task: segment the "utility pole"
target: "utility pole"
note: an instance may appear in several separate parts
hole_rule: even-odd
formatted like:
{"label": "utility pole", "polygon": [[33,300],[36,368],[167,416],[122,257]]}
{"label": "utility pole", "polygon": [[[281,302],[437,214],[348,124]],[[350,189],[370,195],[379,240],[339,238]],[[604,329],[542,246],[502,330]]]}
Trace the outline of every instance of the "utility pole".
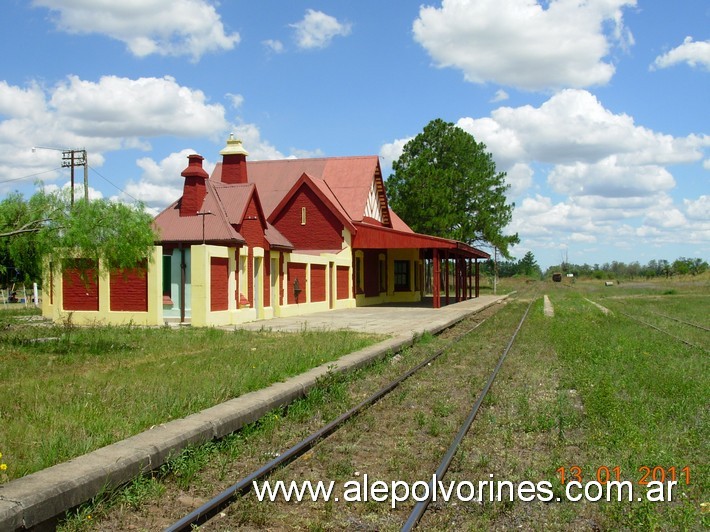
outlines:
{"label": "utility pole", "polygon": [[84,149],[78,150],[76,149],[62,150],[62,167],[70,167],[71,183],[71,204],[73,207],[74,201],[74,191],[75,185],[74,168],[77,166],[84,166],[84,198],[88,203],[88,162],[87,151]]}
{"label": "utility pole", "polygon": [[205,245],[205,216],[214,214],[210,211],[202,211],[196,213],[197,215],[202,217],[202,244]]}
{"label": "utility pole", "polygon": [[75,183],[74,174],[74,168],[77,166],[84,166],[84,198],[88,203],[89,197],[88,174],[88,157],[86,149],[68,149],[40,146],[34,146],[31,151],[34,152],[38,149],[62,151],[62,168],[70,168],[71,182],[71,204],[73,207],[74,201],[74,187]]}

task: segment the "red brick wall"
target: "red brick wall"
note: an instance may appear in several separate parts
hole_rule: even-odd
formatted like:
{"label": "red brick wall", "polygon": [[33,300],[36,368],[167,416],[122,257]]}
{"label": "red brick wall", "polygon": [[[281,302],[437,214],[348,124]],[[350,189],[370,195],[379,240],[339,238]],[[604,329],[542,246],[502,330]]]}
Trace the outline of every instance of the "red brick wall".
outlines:
{"label": "red brick wall", "polygon": [[[238,232],[244,237],[249,247],[247,263],[247,286],[241,288],[242,293],[247,297],[252,308],[254,304],[254,262],[253,247],[260,247],[268,251],[270,248],[268,242],[264,236],[264,227],[259,217],[258,210],[253,196],[245,213],[243,223],[237,227]],[[266,277],[264,286],[268,286]]]}
{"label": "red brick wall", "polygon": [[298,298],[298,303],[306,303],[306,291],[308,287],[306,285],[306,264],[289,262],[287,266],[287,298],[288,304],[294,304],[297,302],[294,294],[294,283],[297,278],[298,280],[301,291]]}
{"label": "red brick wall", "polygon": [[[73,261],[67,261],[64,267],[62,283],[63,299],[63,304],[64,310],[77,311],[99,311],[99,301],[98,286],[96,274],[96,262],[86,259]],[[84,277],[82,280],[80,269],[84,270]]]}
{"label": "red brick wall", "polygon": [[180,202],[180,216],[195,216],[202,206],[202,204],[206,195],[206,190],[205,177],[189,176],[185,178],[182,198]]}
{"label": "red brick wall", "polygon": [[[341,249],[343,224],[337,218],[322,202],[308,186],[302,185],[298,192],[293,196],[280,215],[274,222],[274,226],[298,249]],[[302,225],[302,207],[306,207],[306,224]]]}
{"label": "red brick wall", "polygon": [[223,183],[233,184],[244,183],[248,183],[247,174],[247,169],[246,156],[242,154],[232,154],[230,155],[224,155],[222,165],[222,175],[221,179]]}
{"label": "red brick wall", "polygon": [[229,296],[228,291],[228,280],[229,276],[228,269],[228,258],[224,258],[212,257],[210,267],[210,311],[218,311],[229,310],[228,300]]}
{"label": "red brick wall", "polygon": [[311,267],[311,302],[321,302],[326,300],[326,266],[314,264]]}
{"label": "red brick wall", "polygon": [[345,266],[337,266],[337,299],[347,299],[351,296],[348,289],[349,287],[349,281],[350,277],[349,272],[349,268]]}
{"label": "red brick wall", "polygon": [[242,224],[237,229],[240,234],[244,237],[249,247],[261,247],[268,250],[268,243],[264,237],[264,228],[258,214],[258,210],[253,196],[247,208]]}
{"label": "red brick wall", "polygon": [[137,268],[126,270],[115,270],[110,273],[110,311],[124,311],[147,312],[148,308],[147,265],[144,263]]}

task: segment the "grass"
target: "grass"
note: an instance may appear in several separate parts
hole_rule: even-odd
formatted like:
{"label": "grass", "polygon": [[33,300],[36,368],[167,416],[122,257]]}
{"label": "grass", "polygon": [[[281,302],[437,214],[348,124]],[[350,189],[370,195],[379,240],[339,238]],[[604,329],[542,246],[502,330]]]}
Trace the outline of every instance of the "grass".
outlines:
{"label": "grass", "polygon": [[21,310],[0,314],[0,451],[7,466],[2,480],[11,480],[91,451],[162,423],[185,416],[229,399],[285,379],[375,342],[378,337],[349,332],[324,332],[304,331],[295,334],[207,329],[184,329],[117,327],[30,326]]}
{"label": "grass", "polygon": [[[555,307],[555,318],[544,318],[541,298],[536,300],[531,313],[494,386],[495,401],[487,404],[470,446],[463,451],[471,456],[459,481],[484,478],[493,473],[497,479],[549,481],[555,486],[555,495],[564,498],[564,489],[560,483],[560,469],[564,467],[569,479],[570,469],[578,465],[583,483],[618,466],[621,479],[635,483],[635,497],[644,493],[639,483],[648,469],[658,468],[658,477],[674,468],[680,481],[672,502],[576,503],[542,504],[520,502],[484,504],[464,516],[448,511],[426,523],[434,528],[453,521],[465,528],[626,529],[699,529],[710,525],[710,516],[701,505],[710,499],[710,480],[708,462],[710,435],[707,400],[710,395],[709,334],[654,315],[661,313],[708,326],[707,317],[710,313],[710,288],[707,283],[657,283],[625,283],[606,288],[602,284],[578,282],[573,287],[539,283]],[[621,311],[639,317],[679,337],[692,339],[695,348],[622,315]],[[584,298],[601,303],[614,313],[606,316]],[[688,485],[680,470],[687,466],[692,474]]]}
{"label": "grass", "polygon": [[[702,512],[710,497],[707,456],[710,439],[707,400],[710,395],[710,376],[707,352],[685,344],[623,316],[621,311],[643,319],[682,338],[691,333],[694,345],[709,349],[708,333],[656,316],[659,312],[706,326],[710,308],[709,283],[625,283],[605,288],[601,282],[578,282],[568,287],[540,281],[533,286],[548,294],[555,308],[555,318],[544,317],[541,297],[535,300],[529,316],[446,479],[475,482],[490,478],[537,482],[545,479],[553,483],[555,496],[564,496],[558,469],[579,466],[583,481],[593,480],[600,469],[619,467],[621,478],[638,484],[645,468],[691,468],[691,483],[678,486],[672,502],[590,503],[577,502],[545,503],[528,502],[440,505],[426,515],[422,529],[607,529],[692,530],[710,526],[710,514]],[[351,422],[366,428],[362,442],[369,451],[361,450],[350,435],[334,436],[330,452],[315,450],[295,465],[296,479],[322,462],[322,480],[351,478],[354,469],[375,479],[378,468],[365,459],[380,456],[391,474],[409,480],[422,478],[419,448],[437,462],[450,439],[447,431],[455,416],[450,410],[451,381],[444,378],[420,391],[425,399],[414,399],[419,380],[415,379],[392,396],[393,410],[384,410],[384,402]],[[176,485],[203,496],[214,493],[216,480],[238,478],[243,472],[224,472],[253,455],[259,464],[271,457],[266,455],[325,423],[363,395],[358,383],[380,378],[385,370],[400,372],[413,363],[404,354],[402,367],[386,360],[346,378],[324,381],[308,398],[281,412],[272,412],[259,423],[217,443],[189,450],[164,468],[169,493]],[[285,510],[301,528],[340,529],[361,521],[382,529],[398,529],[402,522],[390,512],[387,503],[369,503],[363,508],[331,503],[318,514],[303,506],[278,508],[246,500],[234,509],[241,524],[258,528],[274,526],[274,514]],[[527,302],[512,302],[455,349],[468,354],[458,371],[471,381],[471,404],[481,386],[465,375],[488,367],[482,356],[488,351],[497,357],[497,347],[520,318]],[[161,491],[150,476],[131,486],[118,505],[132,509]],[[85,525],[104,510],[87,505],[73,522]],[[416,443],[396,431],[409,414]],[[606,305],[614,313],[606,316],[584,298]],[[163,496],[150,510],[171,505]],[[118,522],[139,522],[146,517],[138,511],[136,519]],[[426,342],[439,344],[440,338],[425,338]],[[353,509],[360,514],[358,520],[351,522]],[[286,468],[275,476],[288,479]],[[503,289],[526,289],[514,284]]]}

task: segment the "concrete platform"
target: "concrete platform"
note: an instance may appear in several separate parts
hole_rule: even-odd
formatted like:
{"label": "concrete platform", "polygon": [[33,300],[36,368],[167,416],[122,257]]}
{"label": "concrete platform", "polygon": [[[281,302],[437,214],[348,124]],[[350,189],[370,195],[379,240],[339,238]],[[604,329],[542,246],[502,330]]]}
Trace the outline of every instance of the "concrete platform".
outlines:
{"label": "concrete platform", "polygon": [[307,329],[348,329],[392,335],[378,344],[341,357],[337,362],[321,365],[305,373],[254,392],[249,393],[184,418],[154,427],[147,431],[63,463],[0,485],[0,530],[9,531],[33,528],[53,530],[53,520],[68,510],[89,500],[102,491],[120,486],[140,474],[157,468],[190,444],[197,444],[225,436],[258,419],[269,411],[286,405],[302,396],[330,371],[343,372],[356,369],[377,358],[411,345],[415,336],[427,332],[436,333],[470,315],[501,300],[507,296],[486,296],[438,309],[419,307],[386,306],[340,310],[294,318],[281,318],[249,324],[245,328],[297,331]]}
{"label": "concrete platform", "polygon": [[431,308],[430,300],[419,304],[383,305],[335,310],[310,314],[301,316],[257,321],[237,326],[241,329],[254,330],[268,330],[290,332],[298,332],[304,330],[333,330],[346,329],[369,333],[384,334],[395,336],[415,334],[419,335],[426,331],[436,332],[454,320],[458,321],[470,313],[476,312],[505,297],[501,296],[487,295],[435,309]]}

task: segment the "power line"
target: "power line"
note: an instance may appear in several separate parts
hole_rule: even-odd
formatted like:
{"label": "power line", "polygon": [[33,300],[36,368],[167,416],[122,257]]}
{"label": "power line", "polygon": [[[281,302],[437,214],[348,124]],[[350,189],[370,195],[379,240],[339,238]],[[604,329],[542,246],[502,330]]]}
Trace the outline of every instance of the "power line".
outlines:
{"label": "power line", "polygon": [[97,175],[103,179],[112,186],[127,196],[131,198],[137,202],[140,202],[140,200],[136,198],[115,184],[96,170],[93,166],[89,166],[90,169],[94,171]]}
{"label": "power line", "polygon": [[52,172],[59,171],[62,169],[60,168],[56,168],[54,169],[48,170],[33,174],[28,175],[21,177],[0,181],[0,184],[3,184],[20,180],[28,179],[29,178],[34,177],[47,173]]}

